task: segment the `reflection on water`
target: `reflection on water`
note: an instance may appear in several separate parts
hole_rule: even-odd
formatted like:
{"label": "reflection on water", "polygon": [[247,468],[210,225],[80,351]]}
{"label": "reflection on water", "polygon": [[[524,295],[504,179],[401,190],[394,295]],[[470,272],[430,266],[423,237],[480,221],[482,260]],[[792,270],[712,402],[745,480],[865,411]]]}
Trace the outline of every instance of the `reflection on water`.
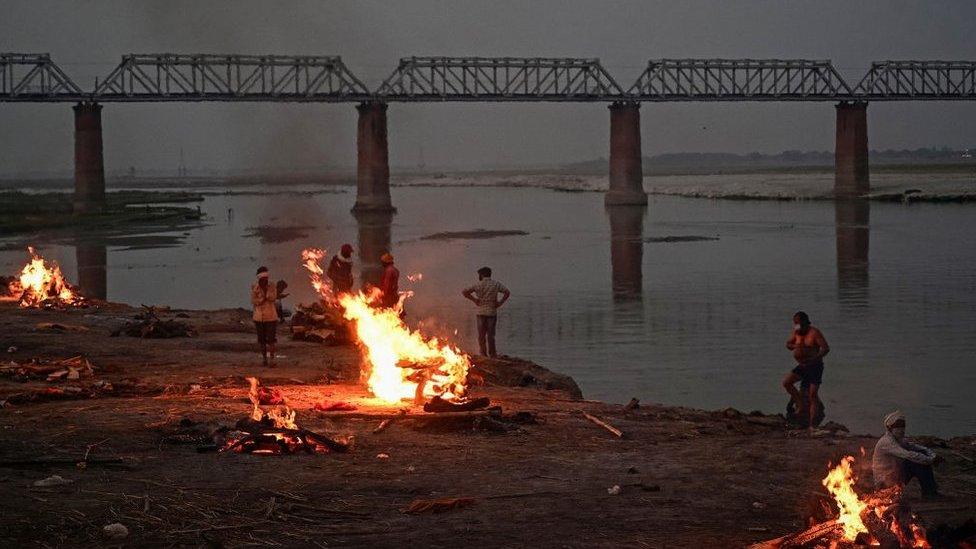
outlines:
{"label": "reflection on water", "polygon": [[353,213],[357,223],[358,233],[358,248],[357,252],[360,261],[361,283],[380,284],[383,271],[383,267],[379,260],[384,253],[391,252],[391,226],[394,213],[386,211],[373,212],[357,211]]}
{"label": "reflection on water", "polygon": [[647,210],[647,205],[607,205],[606,209],[610,222],[610,240],[612,283],[612,293],[616,301],[641,300],[643,285],[642,267],[643,259],[643,231],[644,217]]}
{"label": "reflection on water", "polygon": [[82,295],[103,300],[107,299],[107,247],[103,244],[83,243],[79,242],[75,247],[75,253],[78,277],[77,283]]}
{"label": "reflection on water", "polygon": [[[475,309],[459,292],[476,281],[475,269],[488,264],[514,295],[499,313],[499,351],[530,359],[575,378],[588,398],[624,402],[635,396],[647,401],[717,409],[728,407],[782,412],[787,399],[778,383],[793,362],[783,345],[794,310],[806,310],[831,344],[821,392],[831,418],[859,432],[878,432],[882,415],[898,407],[912,418],[913,430],[939,435],[976,433],[976,401],[969,395],[976,384],[976,367],[971,350],[976,322],[976,247],[967,245],[976,226],[972,205],[919,205],[813,202],[735,201],[656,197],[645,207],[605,206],[599,193],[559,193],[541,189],[395,188],[397,264],[403,272],[424,272],[423,281],[400,285],[417,293],[409,303],[411,321],[431,327],[466,349],[475,349]],[[45,256],[60,261],[67,275],[88,293],[132,304],[151,303],[190,308],[248,307],[248,292],[256,265],[265,264],[291,285],[286,307],[315,299],[299,257],[304,246],[325,247],[331,256],[344,241],[356,246],[357,279],[378,282],[381,271],[378,258],[393,245],[391,213],[349,213],[353,195],[268,195],[208,196],[202,206],[214,224],[189,232],[179,244],[164,249],[106,244],[36,242]],[[427,234],[477,229],[520,229],[527,235],[481,239],[422,240]],[[245,237],[251,227],[301,226],[308,237],[275,242]],[[20,244],[0,253],[0,273],[13,273],[25,262]],[[701,235],[715,240],[642,242],[646,236]],[[112,293],[106,292],[106,269],[111,269]]]}
{"label": "reflection on water", "polygon": [[866,200],[840,200],[835,202],[835,220],[838,287],[841,302],[849,305],[866,306],[868,302],[869,284],[870,201]]}

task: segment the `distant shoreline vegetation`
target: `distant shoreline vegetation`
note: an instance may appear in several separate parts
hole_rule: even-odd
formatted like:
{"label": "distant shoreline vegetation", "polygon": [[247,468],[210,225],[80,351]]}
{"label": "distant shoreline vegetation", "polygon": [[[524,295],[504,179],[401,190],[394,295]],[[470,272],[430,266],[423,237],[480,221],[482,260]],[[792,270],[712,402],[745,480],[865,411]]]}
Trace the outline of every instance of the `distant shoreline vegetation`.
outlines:
{"label": "distant shoreline vegetation", "polygon": [[[125,172],[110,172],[106,174],[106,186],[111,189],[134,188],[246,187],[309,184],[338,187],[356,186],[355,167],[314,167],[270,168],[249,170],[225,170],[203,169],[176,174],[174,170],[142,170],[131,168]],[[832,171],[834,163],[834,151],[811,151],[788,150],[773,154],[755,152],[744,154],[713,152],[699,153],[689,152],[667,153],[642,157],[644,175],[692,175],[730,173],[775,172],[798,173]],[[969,149],[933,148],[869,150],[869,160],[872,171],[889,172],[956,172],[976,169],[976,146]],[[395,177],[432,176],[436,178],[450,175],[473,174],[530,175],[548,174],[606,175],[609,165],[606,157],[548,166],[497,166],[465,167],[391,165],[391,175]],[[73,187],[72,174],[56,172],[34,172],[30,173],[0,173],[0,189],[22,188],[26,182],[33,189],[60,189]]]}
{"label": "distant shoreline vegetation", "polygon": [[[641,157],[645,175],[660,172],[681,173],[685,170],[692,173],[705,169],[720,169],[725,168],[767,170],[773,169],[798,170],[815,170],[819,168],[834,168],[834,151],[810,151],[789,150],[773,154],[754,152],[745,154],[725,153],[668,153]],[[918,168],[937,169],[976,168],[976,147],[969,149],[942,148],[933,148],[869,150],[869,161],[872,167],[889,167],[911,171]],[[604,173],[608,168],[608,159],[602,158],[560,165],[560,170],[569,173]]]}

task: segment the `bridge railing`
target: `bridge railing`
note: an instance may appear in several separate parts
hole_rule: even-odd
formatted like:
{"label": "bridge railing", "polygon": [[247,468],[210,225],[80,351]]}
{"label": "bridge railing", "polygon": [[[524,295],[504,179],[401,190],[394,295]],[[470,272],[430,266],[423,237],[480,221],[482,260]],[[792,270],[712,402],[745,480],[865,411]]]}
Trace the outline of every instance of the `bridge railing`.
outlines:
{"label": "bridge railing", "polygon": [[93,98],[100,101],[297,101],[334,102],[360,100],[369,96],[369,90],[343,63],[339,56],[257,56],[198,54],[193,55],[171,54],[131,54],[123,57],[121,63],[95,88]]}
{"label": "bridge railing", "polygon": [[873,62],[871,68],[857,86],[855,92],[866,100],[969,100],[976,99],[976,61],[892,61]]}
{"label": "bridge railing", "polygon": [[398,67],[375,91],[376,99],[384,101],[576,101],[619,99],[625,95],[622,89],[597,59],[565,58],[509,58],[457,57],[410,57],[401,59]]}
{"label": "bridge railing", "polygon": [[636,100],[653,102],[670,101],[815,101],[852,99],[854,95],[851,88],[828,60],[728,59],[661,59],[650,61],[646,69],[627,93]]}
{"label": "bridge railing", "polygon": [[19,53],[0,53],[0,101],[77,100],[85,94],[51,59],[49,54]]}

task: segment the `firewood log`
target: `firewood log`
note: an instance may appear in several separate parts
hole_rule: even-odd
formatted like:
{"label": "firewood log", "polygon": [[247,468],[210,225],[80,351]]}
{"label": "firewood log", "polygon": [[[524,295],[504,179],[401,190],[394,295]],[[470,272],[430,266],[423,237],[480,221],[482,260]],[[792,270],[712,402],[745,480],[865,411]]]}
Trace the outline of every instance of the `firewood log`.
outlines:
{"label": "firewood log", "polygon": [[757,543],[749,546],[748,549],[798,549],[803,547],[812,542],[835,533],[839,534],[842,530],[841,525],[835,519],[812,526],[803,532],[791,534],[778,538]]}

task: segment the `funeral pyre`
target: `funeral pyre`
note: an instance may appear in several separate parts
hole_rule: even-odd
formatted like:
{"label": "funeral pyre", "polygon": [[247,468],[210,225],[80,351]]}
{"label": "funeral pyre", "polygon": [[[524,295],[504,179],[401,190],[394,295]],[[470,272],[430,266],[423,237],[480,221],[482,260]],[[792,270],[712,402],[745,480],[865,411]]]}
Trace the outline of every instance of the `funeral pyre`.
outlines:
{"label": "funeral pyre", "polygon": [[384,403],[396,403],[412,398],[417,405],[438,396],[443,401],[459,401],[466,394],[466,378],[471,365],[469,357],[450,343],[408,327],[403,320],[403,303],[413,293],[404,291],[394,307],[380,307],[381,291],[376,287],[354,292],[336,294],[318,262],[326,255],[323,249],[310,248],[303,251],[303,264],[310,274],[311,283],[325,306],[335,308],[349,324],[351,331],[363,355],[363,377],[371,394]]}
{"label": "funeral pyre", "polygon": [[925,531],[902,496],[902,487],[894,487],[878,490],[864,496],[859,495],[855,490],[854,456],[846,456],[828,472],[822,483],[832,497],[838,511],[835,518],[812,526],[805,531],[753,545],[752,549],[772,549],[801,548],[834,549],[861,547],[880,547],[884,549],[919,548],[930,548]]}
{"label": "funeral pyre", "polygon": [[70,283],[65,279],[57,262],[53,261],[49,263],[37,253],[33,247],[27,247],[31,259],[22,269],[19,276],[6,279],[2,296],[4,300],[19,302],[20,307],[28,308],[84,306],[86,301]]}
{"label": "funeral pyre", "polygon": [[296,413],[287,404],[283,397],[260,386],[259,379],[249,376],[250,389],[248,395],[252,408],[250,416],[237,422],[237,431],[232,433],[220,451],[269,455],[276,455],[300,453],[315,453],[346,452],[349,448],[348,441],[335,439],[299,427],[295,421]]}

